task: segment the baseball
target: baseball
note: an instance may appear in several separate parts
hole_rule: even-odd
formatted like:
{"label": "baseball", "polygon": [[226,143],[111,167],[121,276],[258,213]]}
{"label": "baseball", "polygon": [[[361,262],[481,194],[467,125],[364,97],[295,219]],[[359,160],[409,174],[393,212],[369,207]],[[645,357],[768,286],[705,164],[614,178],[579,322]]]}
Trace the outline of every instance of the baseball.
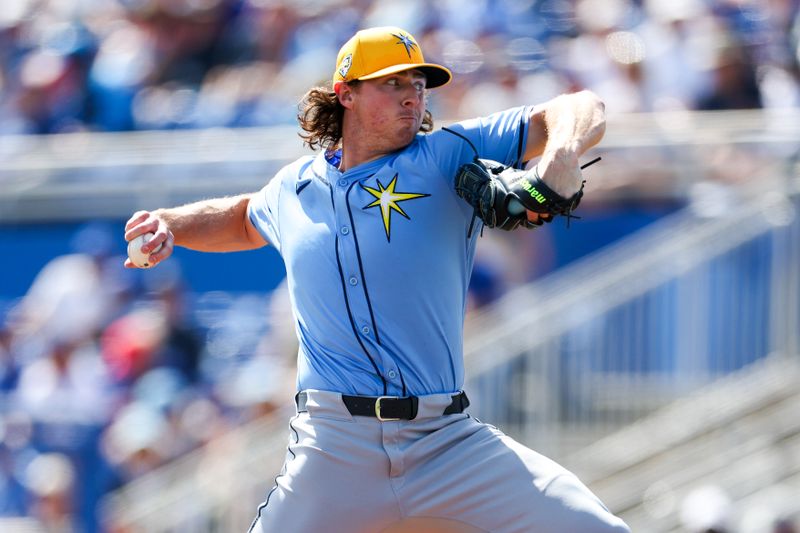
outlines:
{"label": "baseball", "polygon": [[154,234],[152,233],[146,233],[141,235],[140,235],[129,241],[127,250],[128,256],[137,267],[144,268],[149,268],[151,266],[149,259],[150,255],[157,252],[161,248],[161,244],[149,254],[142,253],[141,248],[148,241],[153,238]]}

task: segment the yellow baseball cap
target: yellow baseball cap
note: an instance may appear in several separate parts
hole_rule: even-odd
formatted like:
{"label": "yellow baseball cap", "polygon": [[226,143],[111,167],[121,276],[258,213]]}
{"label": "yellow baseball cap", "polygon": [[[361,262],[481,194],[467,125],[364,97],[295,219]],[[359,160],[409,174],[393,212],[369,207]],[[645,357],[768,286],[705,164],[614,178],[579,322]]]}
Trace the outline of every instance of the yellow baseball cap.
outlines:
{"label": "yellow baseball cap", "polygon": [[336,70],[333,76],[333,83],[357,80],[367,80],[406,70],[417,69],[424,73],[427,79],[426,88],[433,88],[447,84],[452,78],[451,72],[441,65],[425,62],[421,49],[411,34],[397,27],[376,27],[359,31],[344,44],[338,53]]}

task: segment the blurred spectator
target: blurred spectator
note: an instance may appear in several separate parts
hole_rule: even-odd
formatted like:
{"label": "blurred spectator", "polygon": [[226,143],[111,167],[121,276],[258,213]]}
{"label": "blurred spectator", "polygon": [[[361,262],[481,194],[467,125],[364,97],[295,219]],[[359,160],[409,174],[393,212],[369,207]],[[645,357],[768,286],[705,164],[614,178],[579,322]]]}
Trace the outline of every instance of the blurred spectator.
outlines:
{"label": "blurred spectator", "polygon": [[200,332],[190,322],[190,318],[186,312],[184,299],[187,297],[178,264],[174,263],[148,273],[144,280],[142,294],[146,295],[126,313],[108,324],[101,336],[101,343],[103,356],[117,382],[130,385],[150,369],[162,367],[176,370],[186,384],[197,382],[201,347]]}
{"label": "blurred spectator", "polygon": [[108,422],[117,400],[106,369],[92,340],[83,339],[79,342],[54,341],[42,355],[22,366],[18,385],[11,398],[10,406],[26,416],[25,424],[30,424],[30,433],[26,441],[12,443],[18,453],[23,450],[29,453],[51,452],[63,455],[58,464],[69,461],[75,476],[83,481],[79,484],[65,483],[57,488],[24,482],[29,494],[37,502],[31,511],[44,513],[42,520],[55,520],[66,519],[66,508],[70,509],[76,531],[95,531],[91,523],[97,499],[110,488],[105,468],[97,455],[97,438],[102,427]]}
{"label": "blurred spectator", "polygon": [[110,323],[102,333],[101,342],[102,356],[111,373],[115,382],[124,386],[130,386],[154,365],[156,352],[164,342],[167,330],[166,318],[162,310],[149,305],[145,305],[131,311]]}
{"label": "blurred spectator", "polygon": [[713,79],[709,92],[701,96],[697,104],[697,108],[703,110],[749,109],[762,107],[760,91],[756,78],[756,68],[747,51],[742,45],[729,37],[722,37],[722,42],[717,43],[712,65]]}
{"label": "blurred spectator", "polygon": [[[57,425],[66,424],[85,425],[102,424],[107,420],[113,404],[108,401],[110,381],[105,368],[93,344],[78,344],[64,341],[53,343],[46,355],[26,365],[22,370],[14,398],[15,404],[33,417],[34,421],[47,425]],[[59,440],[64,437],[63,431],[54,432],[53,438]],[[68,445],[70,438],[63,442]],[[50,444],[58,445],[55,441]]]}
{"label": "blurred spectator", "polygon": [[63,344],[74,344],[95,336],[110,316],[114,316],[124,304],[128,289],[120,258],[112,258],[113,237],[109,227],[102,223],[89,223],[76,233],[71,243],[74,253],[54,258],[39,272],[26,294],[17,307],[13,309],[9,318],[16,336],[40,344],[56,343]]}
{"label": "blurred spectator", "polygon": [[165,267],[154,271],[145,277],[144,289],[152,296],[154,306],[162,313],[165,323],[165,330],[163,339],[153,356],[152,366],[175,369],[188,384],[198,382],[202,342],[198,328],[193,322],[186,306],[188,295],[179,266],[176,262],[163,265]]}
{"label": "blurred spectator", "polygon": [[118,411],[113,420],[104,433],[102,439],[102,451],[104,456],[120,475],[122,482],[129,481],[158,467],[174,456],[170,451],[171,445],[168,425],[164,416],[154,407],[142,402],[131,402]]}
{"label": "blurred spectator", "polygon": [[224,405],[241,410],[242,422],[268,414],[287,402],[294,394],[296,377],[295,364],[299,347],[295,331],[295,323],[289,299],[287,282],[285,278],[270,294],[267,304],[265,325],[266,329],[260,336],[255,347],[254,356],[243,364],[235,368],[219,381],[215,392]]}
{"label": "blurred spectator", "polygon": [[649,0],[645,2],[646,16],[636,30],[636,35],[640,35],[643,48],[642,73],[643,92],[646,102],[643,110],[664,111],[690,109],[694,106],[701,94],[707,92],[710,85],[708,35],[713,34],[714,20],[707,12],[702,0],[682,0],[670,2]]}
{"label": "blurred spectator", "polygon": [[25,478],[27,487],[33,496],[31,504],[31,514],[37,517],[46,531],[54,531],[66,533],[80,530],[74,522],[74,511],[72,497],[72,493],[77,482],[75,470],[71,461],[67,456],[57,453],[41,454],[31,461],[26,470]]}

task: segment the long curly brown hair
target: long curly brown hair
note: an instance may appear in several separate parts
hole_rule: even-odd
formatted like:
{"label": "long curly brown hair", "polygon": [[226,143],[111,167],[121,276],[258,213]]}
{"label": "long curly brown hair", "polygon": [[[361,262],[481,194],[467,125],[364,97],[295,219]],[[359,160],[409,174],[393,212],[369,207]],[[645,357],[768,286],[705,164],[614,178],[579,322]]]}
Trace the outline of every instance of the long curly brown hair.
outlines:
{"label": "long curly brown hair", "polygon": [[[341,141],[343,118],[345,108],[340,104],[334,91],[328,87],[314,87],[307,92],[300,101],[298,119],[300,125],[304,132],[299,134],[307,146],[313,150],[320,148],[327,150],[332,150],[338,147]],[[419,131],[425,133],[433,131],[434,124],[432,114],[426,109]],[[354,87],[359,84],[360,80],[354,80],[346,83]]]}

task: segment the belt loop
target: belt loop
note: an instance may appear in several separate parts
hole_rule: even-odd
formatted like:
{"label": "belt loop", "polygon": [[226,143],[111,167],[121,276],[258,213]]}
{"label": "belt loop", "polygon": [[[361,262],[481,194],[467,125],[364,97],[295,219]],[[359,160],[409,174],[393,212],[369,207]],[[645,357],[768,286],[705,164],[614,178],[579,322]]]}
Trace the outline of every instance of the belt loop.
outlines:
{"label": "belt loop", "polygon": [[462,412],[468,408],[470,404],[469,398],[468,397],[466,393],[462,390],[459,396],[459,399],[460,409]]}
{"label": "belt loop", "polygon": [[451,404],[445,409],[443,414],[445,415],[461,413],[470,405],[469,399],[467,397],[465,392],[461,390],[458,394],[451,396]]}

